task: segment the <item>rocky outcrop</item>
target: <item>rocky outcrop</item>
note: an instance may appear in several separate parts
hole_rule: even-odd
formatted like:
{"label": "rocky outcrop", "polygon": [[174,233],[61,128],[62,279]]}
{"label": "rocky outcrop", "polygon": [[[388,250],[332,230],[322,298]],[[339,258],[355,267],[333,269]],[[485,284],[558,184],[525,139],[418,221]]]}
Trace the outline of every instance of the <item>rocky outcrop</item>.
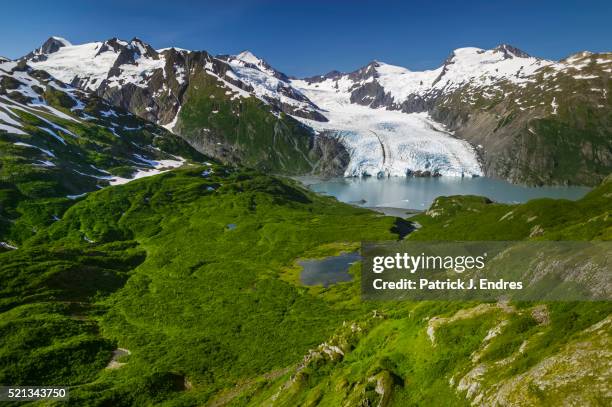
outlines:
{"label": "rocky outcrop", "polygon": [[[583,331],[576,339],[570,342],[552,356],[544,358],[538,363],[522,373],[491,382],[486,377],[496,377],[496,372],[529,352],[530,340],[525,340],[516,351],[506,358],[493,362],[484,362],[473,358],[473,366],[461,379],[451,378],[451,385],[456,385],[457,391],[465,395],[472,405],[485,406],[511,405],[515,406],[554,405],[597,405],[594,400],[609,400],[611,396],[609,389],[606,385],[612,378],[608,361],[612,355],[609,350],[611,345],[610,328],[612,319],[608,317]],[[491,339],[488,335],[483,342],[485,349]],[[537,342],[538,333],[530,339]]]}
{"label": "rocky outcrop", "polygon": [[384,88],[377,82],[373,81],[374,82],[368,82],[358,87],[351,92],[350,101],[352,103],[368,106],[372,108],[386,107],[390,107],[394,106],[394,99],[390,94],[386,93]]}
{"label": "rocky outcrop", "polygon": [[338,177],[343,176],[344,172],[347,167],[350,160],[350,156],[344,145],[332,134],[326,133],[322,133],[315,136],[313,140],[313,145],[309,154],[314,163],[313,168],[313,173],[326,177]]}
{"label": "rocky outcrop", "polygon": [[45,60],[47,55],[57,52],[61,48],[71,44],[64,39],[59,37],[50,37],[43,43],[41,47],[30,53],[24,58],[41,61]]}

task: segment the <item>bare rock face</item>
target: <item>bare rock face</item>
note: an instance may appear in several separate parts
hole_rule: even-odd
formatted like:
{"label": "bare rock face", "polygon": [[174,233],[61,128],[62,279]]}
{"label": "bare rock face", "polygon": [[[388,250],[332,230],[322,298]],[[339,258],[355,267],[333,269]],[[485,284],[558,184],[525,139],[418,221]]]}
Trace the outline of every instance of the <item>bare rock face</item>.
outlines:
{"label": "bare rock face", "polygon": [[343,176],[345,170],[350,160],[349,153],[341,142],[331,134],[323,133],[314,137],[314,142],[310,154],[312,158],[317,160],[313,168],[313,172],[324,177],[330,177]]}
{"label": "bare rock face", "polygon": [[45,60],[47,55],[57,52],[61,48],[66,46],[71,45],[68,41],[62,38],[58,37],[50,37],[43,43],[41,47],[30,53],[25,57],[29,59],[41,60]]}
{"label": "bare rock face", "polygon": [[[593,65],[590,74],[583,79],[580,74],[544,70],[536,75],[534,81],[518,86],[505,81],[500,87],[495,96],[482,89],[475,91],[466,85],[443,98],[438,98],[430,112],[432,118],[444,124],[459,137],[478,147],[482,160],[485,175],[507,179],[513,182],[538,185],[555,184],[566,185],[570,184],[593,185],[599,184],[612,168],[612,124],[609,120],[609,108],[600,101],[601,94],[595,91],[584,93],[584,88],[589,80],[593,89],[602,88],[601,82],[610,75],[603,70],[604,64]],[[579,103],[585,110],[575,108]],[[465,103],[468,98],[474,102]]]}
{"label": "bare rock face", "polygon": [[386,93],[383,87],[377,82],[367,82],[367,83],[355,89],[351,94],[350,101],[353,103],[368,106],[375,108],[386,106],[393,106],[393,99],[391,95]]}

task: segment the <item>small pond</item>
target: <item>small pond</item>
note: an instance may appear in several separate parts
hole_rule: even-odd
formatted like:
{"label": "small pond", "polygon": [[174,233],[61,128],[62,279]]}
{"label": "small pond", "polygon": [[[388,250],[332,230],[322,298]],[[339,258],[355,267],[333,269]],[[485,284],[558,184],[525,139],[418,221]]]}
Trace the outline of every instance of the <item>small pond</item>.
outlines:
{"label": "small pond", "polygon": [[302,283],[309,286],[320,285],[327,287],[332,284],[342,282],[351,281],[354,277],[348,271],[351,265],[361,259],[359,252],[341,253],[336,256],[332,256],[321,259],[300,260],[298,264],[304,268],[299,276]]}

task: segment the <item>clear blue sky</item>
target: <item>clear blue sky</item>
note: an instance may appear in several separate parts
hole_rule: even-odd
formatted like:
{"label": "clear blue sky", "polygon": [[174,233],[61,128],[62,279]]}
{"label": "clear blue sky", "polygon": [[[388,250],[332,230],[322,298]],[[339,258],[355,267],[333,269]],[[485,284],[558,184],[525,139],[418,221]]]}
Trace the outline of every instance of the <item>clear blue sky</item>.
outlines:
{"label": "clear blue sky", "polygon": [[374,59],[415,69],[435,68],[446,58],[452,49],[465,46],[490,48],[500,43],[510,43],[536,56],[559,59],[579,50],[612,51],[612,1],[517,0],[513,1],[384,1],[335,0],[321,1],[243,1],[239,0],[191,1],[178,0],[150,1],[111,0],[49,1],[22,0],[3,2],[0,29],[0,55],[15,58],[38,46],[50,35],[64,36],[74,44],[116,37],[127,39],[137,36],[157,48],[175,46],[190,49],[202,49],[214,53],[236,53],[248,48],[288,75],[304,76],[324,73],[333,69],[351,71]]}

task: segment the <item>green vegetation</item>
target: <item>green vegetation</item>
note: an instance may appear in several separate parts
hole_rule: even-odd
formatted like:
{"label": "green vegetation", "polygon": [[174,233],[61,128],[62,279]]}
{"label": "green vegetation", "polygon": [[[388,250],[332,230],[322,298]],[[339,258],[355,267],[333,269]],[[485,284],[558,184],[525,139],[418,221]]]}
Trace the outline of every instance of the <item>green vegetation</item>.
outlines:
{"label": "green vegetation", "polygon": [[608,177],[601,186],[591,191],[583,198],[577,201],[545,199],[533,200],[521,205],[511,205],[495,203],[486,198],[473,196],[454,196],[437,198],[427,212],[413,218],[424,227],[418,232],[410,235],[408,239],[428,240],[521,240],[529,238],[544,240],[612,240],[612,222],[610,202],[612,195],[612,177]]}
{"label": "green vegetation", "polygon": [[[0,245],[0,383],[15,385],[69,385],[72,406],[192,405],[367,406],[503,404],[512,405],[557,405],[569,398],[578,405],[609,405],[609,353],[612,323],[610,302],[558,303],[360,302],[360,272],[357,263],[349,269],[355,280],[326,287],[306,287],[300,284],[298,259],[330,256],[357,248],[361,240],[396,240],[397,220],[312,193],[295,182],[251,170],[210,163],[175,135],[93,98],[76,101],[74,95],[49,85],[37,93],[62,113],[24,105],[27,97],[13,91],[0,107],[20,123],[24,134],[3,132],[0,142],[0,241],[19,245],[16,250]],[[412,219],[423,226],[406,238],[417,240],[611,240],[611,178],[577,202],[542,199],[519,205],[503,205],[475,196],[439,197],[428,211]],[[307,155],[311,136],[288,117],[276,117],[254,99],[234,100],[214,85],[215,78],[201,73],[187,93],[178,125],[191,142],[236,147],[232,152],[244,163],[267,171],[304,172],[312,168]],[[149,161],[185,157],[189,164],[180,169],[109,188],[108,175],[128,177],[146,165],[137,160],[141,155]],[[0,92],[19,88],[19,81],[5,74],[0,84]],[[521,121],[511,113],[495,122],[501,130]],[[50,80],[41,73],[29,72],[42,82]],[[112,356],[119,348],[128,350],[121,357]]]}
{"label": "green vegetation", "polygon": [[[188,160],[201,162],[206,158],[194,150],[182,139],[166,130],[119,109],[113,108],[99,98],[82,94],[78,100],[65,85],[52,81],[45,72],[28,70],[28,75],[48,84],[45,89],[33,87],[52,110],[39,106],[27,106],[23,95],[14,92],[0,102],[0,112],[20,124],[17,134],[3,132],[0,141],[0,241],[6,241],[18,246],[42,227],[50,225],[73,202],[66,196],[82,194],[108,185],[110,176],[130,177],[139,169],[152,167],[138,156],[150,160],[176,159],[176,155]],[[0,76],[17,82],[5,81],[0,84],[0,94],[7,91],[4,83],[9,82],[10,87],[27,86],[10,76]],[[72,111],[78,101],[81,105],[79,109]]]}
{"label": "green vegetation", "polygon": [[[246,393],[238,404],[261,405],[274,401],[279,405],[364,405],[449,405],[489,404],[496,399],[502,404],[521,405],[557,405],[571,397],[586,405],[606,405],[611,372],[606,365],[606,351],[612,331],[612,305],[608,302],[580,303],[517,304],[433,303],[375,303],[378,313],[354,320],[355,330],[339,329],[326,343],[339,346],[344,353],[343,357],[331,358],[320,348],[321,358],[313,358],[291,378],[285,377]],[[496,204],[483,197],[459,196],[438,198],[429,211],[412,219],[423,226],[406,238],[416,240],[521,240],[525,239],[572,240],[609,240],[612,225],[609,202],[612,191],[612,178],[577,202],[543,199],[519,205]]]}
{"label": "green vegetation", "polygon": [[[296,363],[312,347],[325,340],[345,318],[356,317],[364,311],[359,303],[344,304],[341,297],[328,301],[277,277],[294,259],[309,251],[335,242],[396,238],[390,231],[395,220],[320,197],[291,182],[216,165],[175,171],[94,192],[68,209],[63,218],[25,242],[19,250],[5,253],[1,274],[8,287],[1,292],[6,313],[1,321],[19,326],[12,344],[34,334],[30,319],[45,319],[50,312],[42,304],[53,308],[53,317],[59,321],[70,321],[75,326],[58,332],[58,338],[50,344],[32,344],[30,349],[7,348],[7,356],[17,354],[20,359],[29,360],[44,350],[50,355],[57,350],[70,344],[82,350],[81,358],[73,363],[90,367],[90,371],[75,376],[70,383],[77,385],[71,394],[75,404],[122,401],[125,406],[146,401],[184,399],[187,405],[207,400],[214,393],[245,379]],[[65,372],[56,368],[65,355],[58,350],[58,360],[51,356],[39,361],[39,369],[25,372],[3,363],[2,383],[66,383]],[[110,360],[110,344],[131,350],[127,365],[117,370],[100,370],[101,365],[87,362],[101,351]],[[91,343],[91,324],[99,331]],[[343,286],[328,289],[330,298]],[[25,314],[27,318],[9,318],[10,315]],[[168,389],[192,391],[171,394]],[[234,223],[237,227],[230,231],[227,224]],[[95,380],[91,380],[93,372],[99,370]],[[149,389],[134,393],[134,388]]]}
{"label": "green vegetation", "polygon": [[202,71],[191,76],[190,85],[185,95],[185,101],[181,109],[177,126],[175,130],[193,144],[215,152],[215,156],[227,162],[236,163],[263,171],[287,174],[300,174],[309,173],[313,168],[314,157],[309,156],[313,141],[313,136],[310,130],[292,118],[284,114],[274,114],[266,104],[253,97],[248,98],[236,97],[224,87],[218,85],[218,79]]}
{"label": "green vegetation", "polygon": [[[62,219],[40,230],[17,250],[1,254],[0,274],[5,284],[0,292],[0,330],[5,341],[0,356],[0,382],[15,384],[70,384],[72,405],[198,405],[208,403],[239,405],[357,405],[365,403],[388,405],[466,405],[477,397],[484,401],[501,395],[520,404],[537,404],[537,400],[553,403],[571,393],[588,403],[605,396],[602,389],[589,381],[589,372],[605,372],[597,358],[606,348],[590,328],[599,322],[609,336],[611,303],[491,304],[449,302],[371,303],[358,301],[360,277],[357,264],[352,270],[356,280],[327,287],[303,287],[297,278],[296,259],[331,255],[351,249],[361,240],[396,239],[391,231],[396,220],[313,194],[293,182],[215,164],[181,169],[91,193],[65,211]],[[439,198],[429,212],[415,218],[424,226],[408,237],[412,239],[491,239],[495,228],[500,239],[528,239],[536,222],[543,231],[532,238],[597,239],[609,237],[608,200],[612,183],[606,183],[577,202],[540,200],[521,205],[498,205],[478,197]],[[594,362],[577,372],[554,360],[571,353],[578,343]],[[542,362],[555,372],[567,371],[574,379],[559,383],[553,377],[544,380],[555,391],[541,390],[533,380]],[[119,367],[107,369],[113,348],[129,349],[130,354],[119,359]],[[512,211],[515,225],[509,228],[500,218]],[[591,393],[576,391],[577,383],[591,383]],[[467,224],[472,224],[470,236],[458,232]],[[473,215],[488,221],[475,226]],[[538,222],[526,220],[539,215]]]}

